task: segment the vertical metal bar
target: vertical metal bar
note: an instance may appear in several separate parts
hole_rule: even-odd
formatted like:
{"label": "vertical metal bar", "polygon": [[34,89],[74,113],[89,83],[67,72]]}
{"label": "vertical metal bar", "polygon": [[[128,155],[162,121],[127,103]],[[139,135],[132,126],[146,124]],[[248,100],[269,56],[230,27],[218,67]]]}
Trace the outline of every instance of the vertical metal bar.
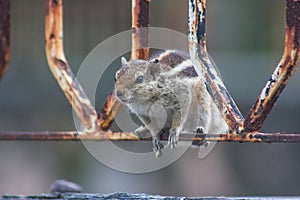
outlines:
{"label": "vertical metal bar", "polygon": [[244,122],[244,131],[249,132],[258,131],[262,126],[264,121],[274,105],[279,96],[287,84],[289,80],[297,68],[299,63],[300,57],[300,0],[286,0],[286,14],[285,37],[285,43],[284,52],[282,57],[278,65],[264,87],[255,104],[254,104]]}
{"label": "vertical metal bar", "polygon": [[65,57],[63,45],[63,9],[62,0],[46,0],[45,32],[46,46],[45,45],[46,54],[49,66],[53,74],[67,98],[72,107],[85,127],[85,131],[91,133],[98,132],[100,129],[97,124],[97,114],[94,108],[73,73]]}
{"label": "vertical metal bar", "polygon": [[[149,52],[149,34],[148,30],[149,24],[149,6],[150,0],[132,0],[132,44],[131,59],[147,59]],[[103,131],[108,130],[115,118],[115,117],[120,111],[124,106],[111,94],[107,99],[104,106],[100,112],[98,121]]]}
{"label": "vertical metal bar", "polygon": [[8,67],[8,65],[10,58],[10,12],[10,1],[8,0],[0,0],[0,80],[1,80]]}
{"label": "vertical metal bar", "polygon": [[205,84],[207,89],[228,125],[232,132],[239,133],[239,126],[243,121],[244,119],[238,108],[226,88],[213,66],[208,55],[206,45],[206,33],[205,29],[206,15],[206,0],[189,0],[189,20],[188,18],[189,33],[188,37],[189,43],[189,48],[191,59],[196,70],[202,80]]}
{"label": "vertical metal bar", "polygon": [[148,30],[149,24],[149,0],[132,0],[132,44],[131,59],[147,59],[149,54],[149,34]]}

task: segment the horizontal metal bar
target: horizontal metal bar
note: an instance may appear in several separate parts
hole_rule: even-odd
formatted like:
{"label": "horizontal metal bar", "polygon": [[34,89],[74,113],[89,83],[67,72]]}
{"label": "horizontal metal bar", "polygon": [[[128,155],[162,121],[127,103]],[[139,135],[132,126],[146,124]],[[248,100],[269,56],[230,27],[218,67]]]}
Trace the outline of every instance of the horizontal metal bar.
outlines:
{"label": "horizontal metal bar", "polygon": [[[152,141],[151,135],[144,137],[140,138],[136,133],[126,132],[104,132],[96,134],[91,134],[83,132],[71,131],[51,131],[29,132],[0,131],[0,141],[78,141],[82,140],[101,141],[105,141],[109,140],[116,141]],[[237,134],[226,133],[222,134],[200,134],[188,133],[184,133],[180,134],[180,141],[195,141],[199,143],[206,141],[221,142],[242,142],[253,143],[257,142],[276,143],[300,143],[300,133],[296,134],[278,133],[263,133],[255,132],[253,133],[248,133],[243,135]],[[168,134],[162,134],[161,138],[164,142],[168,140]]]}

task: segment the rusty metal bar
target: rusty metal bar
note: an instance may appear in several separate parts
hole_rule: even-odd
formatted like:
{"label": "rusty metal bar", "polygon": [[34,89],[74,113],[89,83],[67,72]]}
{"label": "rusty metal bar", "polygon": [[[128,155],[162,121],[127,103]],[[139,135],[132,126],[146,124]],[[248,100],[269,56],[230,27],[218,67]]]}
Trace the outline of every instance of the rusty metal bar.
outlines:
{"label": "rusty metal bar", "polygon": [[[56,131],[51,132],[47,131],[43,132],[20,132],[0,131],[0,141],[20,141],[24,140],[31,141],[78,141],[82,140],[101,141],[105,141],[109,140],[116,141],[151,141],[152,139],[150,134],[149,137],[144,137],[140,138],[136,133],[116,132],[115,133],[108,131],[103,134],[90,134],[85,132],[67,131],[56,132]],[[186,133],[180,134],[180,141],[197,141],[198,144],[204,141],[221,142],[242,142],[253,143],[257,142],[276,143],[300,143],[300,134],[271,133],[259,133],[255,132],[253,133],[248,133],[244,135],[238,134],[227,133],[221,134],[197,134],[197,137],[195,137],[195,133]],[[167,141],[169,135],[165,134],[161,136],[161,140]]]}
{"label": "rusty metal bar", "polygon": [[194,66],[198,74],[201,78],[205,84],[207,89],[228,125],[233,133],[239,133],[238,129],[240,124],[242,123],[244,119],[238,108],[226,88],[213,66],[208,55],[206,45],[206,33],[205,29],[206,13],[206,0],[189,0],[189,17],[188,21],[189,29],[189,36],[188,34],[190,56]]}
{"label": "rusty metal bar", "polygon": [[299,63],[300,57],[300,0],[286,0],[286,14],[285,37],[285,46],[283,55],[278,65],[275,69],[273,73],[266,84],[256,102],[251,109],[244,122],[244,131],[247,132],[258,131],[262,126],[264,121],[274,105],[279,96],[287,84],[289,80],[297,68]]}
{"label": "rusty metal bar", "polygon": [[100,141],[103,140],[138,140],[138,136],[135,135],[137,134],[125,133],[113,133],[109,131],[102,134],[92,134],[84,132],[72,131],[56,131],[26,132],[0,131],[0,141],[3,140],[13,140],[11,141],[18,140],[24,140],[33,141],[37,140],[40,141],[69,141],[90,140]]}
{"label": "rusty metal bar", "polygon": [[8,65],[10,58],[10,12],[10,1],[8,0],[0,0],[0,80],[1,80],[9,65]]}
{"label": "rusty metal bar", "polygon": [[149,6],[150,0],[132,0],[132,46],[131,59],[147,59],[149,54],[149,33],[148,29],[149,25]]}
{"label": "rusty metal bar", "polygon": [[98,123],[103,131],[107,131],[109,129],[115,118],[122,109],[123,108],[123,104],[122,104],[114,97],[113,92],[107,97],[107,98],[103,107],[99,113],[98,116]]}
{"label": "rusty metal bar", "polygon": [[[149,33],[147,27],[149,27],[149,6],[150,0],[132,0],[132,44],[131,59],[147,59],[149,52]],[[103,107],[99,113],[99,117],[98,122],[103,130],[105,131],[109,129],[116,116],[124,106],[111,94],[107,99]]]}
{"label": "rusty metal bar", "polygon": [[65,57],[63,45],[63,9],[62,0],[46,0],[45,32],[46,46],[45,45],[46,54],[49,66],[53,74],[67,98],[69,102],[83,124],[87,132],[91,133],[98,132],[100,129],[97,124],[97,114],[94,108],[73,73]]}

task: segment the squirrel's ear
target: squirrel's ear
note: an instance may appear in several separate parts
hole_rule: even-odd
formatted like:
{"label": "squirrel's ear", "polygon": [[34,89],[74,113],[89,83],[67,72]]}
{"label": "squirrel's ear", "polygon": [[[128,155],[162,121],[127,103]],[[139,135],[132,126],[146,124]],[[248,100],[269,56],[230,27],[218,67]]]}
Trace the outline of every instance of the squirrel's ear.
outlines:
{"label": "squirrel's ear", "polygon": [[156,77],[159,75],[161,71],[161,67],[158,59],[153,59],[155,60],[151,60],[148,67],[149,73],[151,76]]}
{"label": "squirrel's ear", "polygon": [[121,57],[121,64],[124,65],[128,64],[128,62],[125,57]]}

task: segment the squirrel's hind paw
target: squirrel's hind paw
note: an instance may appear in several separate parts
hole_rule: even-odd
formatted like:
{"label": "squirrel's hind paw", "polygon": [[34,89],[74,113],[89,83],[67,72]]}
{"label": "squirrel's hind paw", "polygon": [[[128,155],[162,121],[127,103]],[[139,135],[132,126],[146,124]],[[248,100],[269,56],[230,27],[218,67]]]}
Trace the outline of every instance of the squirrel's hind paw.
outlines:
{"label": "squirrel's hind paw", "polygon": [[171,130],[170,129],[168,141],[168,145],[169,145],[171,149],[174,149],[176,146],[178,142],[179,138],[179,135],[175,132],[177,131]]}
{"label": "squirrel's hind paw", "polygon": [[[192,145],[199,147],[202,146],[207,146],[207,142],[205,138],[201,138],[204,139],[200,142],[201,141],[197,141],[193,140],[192,142]],[[197,126],[195,130],[193,131],[196,132],[195,138],[199,138],[201,133],[204,133],[204,128],[201,126]]]}
{"label": "squirrel's hind paw", "polygon": [[158,140],[154,139],[153,142],[153,152],[155,153],[155,157],[158,158],[162,155],[162,150],[164,147],[162,143]]}

